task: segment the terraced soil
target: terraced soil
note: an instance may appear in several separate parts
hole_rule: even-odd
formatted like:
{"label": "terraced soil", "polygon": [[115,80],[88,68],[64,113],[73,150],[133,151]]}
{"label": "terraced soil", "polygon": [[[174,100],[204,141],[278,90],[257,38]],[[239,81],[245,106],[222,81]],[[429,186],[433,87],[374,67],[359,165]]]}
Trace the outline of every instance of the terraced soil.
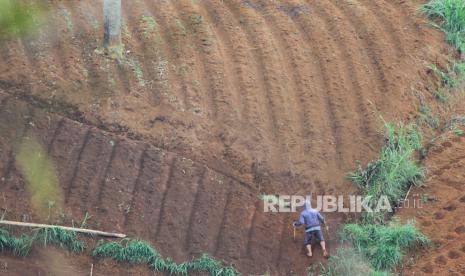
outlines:
{"label": "terraced soil", "polygon": [[146,143],[111,134],[90,126],[86,126],[63,117],[45,112],[11,96],[0,94],[2,100],[0,122],[2,132],[0,152],[2,157],[1,165],[4,208],[10,217],[35,221],[43,219],[28,205],[29,196],[22,177],[15,164],[12,140],[22,137],[37,138],[55,162],[64,197],[66,217],[82,220],[87,212],[91,215],[96,227],[108,231],[122,232],[151,241],[162,254],[180,262],[207,252],[220,259],[235,265],[243,271],[258,273],[267,269],[273,271],[293,267],[297,261],[305,261],[298,244],[293,242],[290,229],[291,217],[277,214],[265,213],[256,189],[245,183],[221,174],[215,170],[174,153],[157,148]]}
{"label": "terraced soil", "polygon": [[[1,119],[14,134],[18,129],[12,122],[27,126],[23,133],[33,133],[40,139],[56,163],[69,214],[78,220],[88,211],[107,230],[124,231],[152,241],[164,255],[181,261],[201,252],[206,252],[235,265],[244,273],[262,273],[268,270],[275,274],[300,273],[312,262],[303,256],[299,242],[292,242],[290,224],[293,216],[263,214],[258,197],[261,193],[285,194],[302,193],[349,193],[354,190],[345,178],[346,173],[355,167],[357,159],[363,163],[373,158],[382,140],[379,131],[382,117],[388,121],[412,117],[417,97],[426,85],[426,65],[444,62],[446,52],[440,33],[430,29],[415,10],[421,1],[341,0],[318,1],[180,0],[167,1],[149,0],[123,1],[125,58],[119,62],[103,55],[101,49],[102,1],[50,1],[51,13],[47,27],[37,32],[37,36],[8,41],[0,47],[0,89],[5,90]],[[16,198],[27,198],[10,152],[11,145],[5,140],[2,145],[2,166],[9,209],[32,214],[26,202]],[[41,109],[50,112],[34,117],[34,125],[5,119],[12,114],[42,113]],[[333,235],[344,216],[330,216]]]}
{"label": "terraced soil", "polygon": [[421,208],[412,208],[404,209],[398,214],[404,219],[415,218],[418,226],[433,242],[435,247],[430,250],[423,250],[414,255],[415,262],[404,270],[407,275],[426,275],[430,274],[443,275],[465,275],[465,244],[463,240],[465,233],[465,224],[463,218],[465,210],[465,195],[463,186],[465,159],[465,137],[458,137],[452,133],[448,133],[445,137],[437,142],[432,149],[426,163],[428,170],[428,177],[423,188],[414,189],[410,197],[410,201],[420,202]]}

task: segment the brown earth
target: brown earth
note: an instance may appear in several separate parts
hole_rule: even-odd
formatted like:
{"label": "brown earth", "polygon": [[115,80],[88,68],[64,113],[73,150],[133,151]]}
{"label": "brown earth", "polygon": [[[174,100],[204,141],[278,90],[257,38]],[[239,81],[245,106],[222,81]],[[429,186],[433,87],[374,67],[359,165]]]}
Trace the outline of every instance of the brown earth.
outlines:
{"label": "brown earth", "polygon": [[407,275],[426,275],[430,274],[441,275],[465,275],[465,244],[464,240],[465,230],[465,222],[463,218],[465,213],[465,195],[463,178],[465,178],[465,138],[457,136],[449,131],[439,139],[431,149],[425,164],[428,175],[423,187],[413,189],[408,200],[413,203],[415,201],[418,208],[404,208],[398,214],[404,220],[415,218],[418,228],[433,241],[433,248],[417,252],[411,256],[411,263],[402,271]]}
{"label": "brown earth", "polygon": [[[51,11],[47,27],[37,31],[37,36],[8,41],[0,47],[0,89],[4,90],[0,119],[10,134],[36,136],[48,150],[56,165],[65,198],[67,217],[79,222],[87,211],[93,216],[93,226],[107,230],[122,231],[151,241],[163,255],[182,262],[205,251],[236,266],[243,273],[289,274],[292,269],[299,275],[311,262],[302,255],[300,244],[291,240],[290,216],[263,214],[258,196],[262,193],[284,194],[305,193],[350,193],[353,189],[344,176],[355,167],[357,161],[364,163],[374,158],[381,142],[381,116],[386,120],[407,120],[413,117],[418,97],[429,101],[427,65],[444,62],[448,53],[440,33],[429,28],[426,21],[417,14],[418,1],[351,0],[309,1],[188,0],[158,1],[124,1],[123,39],[126,55],[120,63],[101,54],[102,1],[48,1]],[[3,140],[0,153],[6,205],[16,219],[27,213],[28,221],[35,217],[27,202],[28,197],[12,156],[10,140]],[[333,237],[344,216],[329,216]],[[77,268],[86,271],[91,261],[83,257],[83,261],[72,259]],[[101,266],[106,272],[128,273],[110,266]]]}

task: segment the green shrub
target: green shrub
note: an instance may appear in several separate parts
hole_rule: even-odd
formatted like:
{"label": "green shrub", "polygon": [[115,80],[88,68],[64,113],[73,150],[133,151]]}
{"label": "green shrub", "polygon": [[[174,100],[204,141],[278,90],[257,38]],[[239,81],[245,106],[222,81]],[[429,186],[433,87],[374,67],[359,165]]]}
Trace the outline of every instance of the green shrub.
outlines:
{"label": "green shrub", "polygon": [[[380,156],[378,160],[371,162],[365,168],[359,167],[359,169],[349,174],[349,178],[362,189],[364,195],[372,197],[367,205],[374,209],[381,196],[386,196],[392,206],[396,206],[398,200],[402,199],[411,184],[415,185],[419,184],[424,174],[423,169],[414,161],[413,156],[414,152],[421,148],[421,135],[415,126],[411,125],[405,126],[400,123],[397,127],[391,124],[385,124],[386,132],[386,145],[382,148]],[[372,212],[374,213],[364,213],[363,215],[366,222],[382,223],[385,218],[385,213]]]}
{"label": "green shrub", "polygon": [[[371,268],[370,264],[365,257],[361,255],[358,251],[351,247],[342,247],[338,249],[336,254],[330,257],[326,266],[321,266],[318,268],[311,268],[309,271],[308,276],[318,275],[323,276],[338,276],[342,275],[361,276],[388,276],[392,273],[381,271],[376,271]],[[320,270],[317,273],[316,270]]]}
{"label": "green shrub", "polygon": [[27,255],[29,252],[33,242],[33,239],[26,235],[22,235],[20,238],[12,237],[7,230],[3,229],[0,228],[0,250],[1,252],[8,251],[12,252],[14,256],[19,256],[23,257]]}
{"label": "green shrub", "polygon": [[72,252],[77,253],[82,253],[85,248],[84,242],[77,239],[77,233],[73,231],[65,230],[61,228],[55,227],[57,228],[41,228],[36,231],[35,235],[35,239],[41,241],[45,247],[50,244],[51,245],[58,246],[66,249]]}
{"label": "green shrub", "polygon": [[411,221],[405,224],[401,224],[395,220],[388,225],[364,224],[346,224],[340,234],[342,240],[351,242],[356,249],[367,259],[375,270],[382,270],[391,269],[397,266],[401,262],[404,250],[420,246],[428,245],[429,241],[427,237],[422,234],[415,226],[415,222]]}
{"label": "green shrub", "polygon": [[199,272],[205,272],[215,276],[234,276],[238,274],[232,267],[224,267],[220,262],[213,259],[206,255],[202,255],[199,259],[179,264],[179,265],[169,258],[163,259],[157,251],[150,246],[147,242],[139,240],[122,240],[128,242],[125,246],[117,242],[101,243],[92,251],[92,256],[97,257],[106,257],[121,262],[127,262],[131,264],[147,264],[153,271],[166,272],[170,274],[188,275],[190,271]]}
{"label": "green shrub", "polygon": [[436,22],[435,25],[445,32],[447,41],[458,49],[462,54],[465,50],[465,1],[461,0],[431,0],[422,7],[422,11]]}

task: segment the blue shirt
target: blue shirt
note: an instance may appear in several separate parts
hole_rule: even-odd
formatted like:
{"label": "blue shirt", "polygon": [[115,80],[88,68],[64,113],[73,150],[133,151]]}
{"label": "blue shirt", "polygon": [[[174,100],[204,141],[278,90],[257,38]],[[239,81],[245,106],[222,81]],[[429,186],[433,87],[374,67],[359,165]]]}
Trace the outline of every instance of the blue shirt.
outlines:
{"label": "blue shirt", "polygon": [[305,202],[305,210],[302,211],[300,215],[299,221],[295,223],[296,226],[305,225],[306,230],[304,231],[308,232],[317,230],[321,230],[320,225],[321,223],[325,223],[324,217],[322,216],[318,210],[311,208],[310,203],[311,202]]}

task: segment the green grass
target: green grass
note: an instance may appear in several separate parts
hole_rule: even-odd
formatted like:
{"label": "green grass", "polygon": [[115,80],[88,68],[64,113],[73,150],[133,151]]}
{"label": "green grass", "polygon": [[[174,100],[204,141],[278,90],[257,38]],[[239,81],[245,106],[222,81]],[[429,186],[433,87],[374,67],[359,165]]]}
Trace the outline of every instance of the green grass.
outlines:
{"label": "green grass", "polygon": [[92,256],[97,257],[110,258],[119,262],[124,262],[132,264],[147,264],[152,270],[160,272],[166,272],[170,274],[187,275],[191,272],[206,272],[211,275],[224,276],[231,276],[238,275],[236,271],[230,267],[225,267],[218,261],[211,258],[205,254],[198,259],[179,264],[176,263],[169,258],[163,259],[159,253],[147,242],[139,240],[123,240],[120,242],[115,242],[101,243],[92,251]]}
{"label": "green grass", "polygon": [[[119,242],[99,242],[91,253],[93,257],[110,258],[116,261],[131,264],[144,264],[154,271],[162,272],[179,275],[187,275],[191,272],[205,272],[210,275],[219,276],[234,276],[239,274],[231,267],[227,267],[205,254],[199,258],[191,261],[178,264],[169,258],[164,259],[147,241],[124,239]],[[22,257],[27,256],[34,243],[38,242],[45,247],[51,245],[60,247],[74,253],[82,253],[85,249],[85,243],[77,239],[77,232],[70,231],[59,228],[43,228],[35,229],[31,235],[24,234],[18,238],[11,236],[7,230],[0,228],[0,252],[11,252],[13,255]]]}
{"label": "green grass", "polygon": [[60,247],[66,249],[71,252],[78,253],[82,253],[85,249],[85,243],[77,239],[77,233],[73,231],[64,230],[60,228],[41,228],[35,231],[34,239],[42,243],[46,247],[49,245],[59,246]]}
{"label": "green grass", "polygon": [[340,234],[343,241],[350,241],[356,249],[367,259],[375,270],[384,270],[393,269],[401,263],[405,250],[414,248],[418,246],[426,246],[431,242],[415,227],[415,223],[411,221],[405,224],[401,224],[395,220],[387,225],[363,224],[346,224]]}
{"label": "green grass", "polygon": [[452,62],[451,64],[447,64],[445,68],[443,69],[438,68],[438,66],[434,65],[429,66],[429,69],[433,71],[434,74],[438,77],[439,81],[439,87],[444,88],[450,91],[462,87],[465,81],[465,62]]}
{"label": "green grass", "polygon": [[[396,220],[388,222],[392,214],[385,210],[379,212],[363,212],[359,223],[345,224],[340,234],[341,242],[345,244],[350,243],[353,248],[343,249],[330,259],[327,265],[319,270],[325,275],[389,275],[389,271],[397,267],[401,262],[406,250],[429,244],[429,240],[416,228],[413,221],[403,224]],[[415,161],[415,153],[422,148],[422,138],[417,126],[400,124],[396,125],[385,123],[386,133],[385,144],[382,148],[378,159],[369,163],[365,168],[360,167],[356,171],[349,174],[349,178],[361,189],[362,195],[372,197],[368,204],[374,210],[381,196],[386,196],[392,208],[396,206],[399,200],[403,200],[410,185],[419,185],[424,175],[423,168]],[[429,113],[429,108],[423,105],[422,113]]]}
{"label": "green grass", "polygon": [[465,50],[465,1],[461,0],[431,0],[422,7],[422,11],[432,19],[435,23],[434,25],[445,32],[447,41],[458,49],[463,54]]}
{"label": "green grass", "polygon": [[22,236],[18,238],[11,236],[7,230],[3,229],[0,228],[0,252],[3,252],[8,251],[12,253],[16,256],[20,256],[22,257],[26,256],[29,252],[32,246],[33,240],[32,238],[26,235],[22,235]]}
{"label": "green grass", "polygon": [[[421,148],[421,136],[416,126],[400,124],[396,126],[392,124],[385,124],[386,134],[386,144],[382,149],[378,160],[370,162],[365,168],[359,167],[356,171],[349,174],[349,178],[362,189],[363,194],[372,197],[368,205],[374,209],[381,196],[386,196],[392,207],[396,205],[398,200],[403,198],[410,185],[418,185],[424,175],[424,171],[414,159],[414,153]],[[363,213],[364,221],[368,223],[383,223],[386,218],[386,214],[381,212]]]}
{"label": "green grass", "polygon": [[342,247],[338,249],[336,254],[331,256],[330,257],[326,266],[319,265],[320,267],[315,266],[309,269],[308,276],[338,276],[342,275],[361,276],[388,276],[393,274],[383,271],[375,271],[370,265],[366,258],[359,253],[358,251],[351,247]]}

